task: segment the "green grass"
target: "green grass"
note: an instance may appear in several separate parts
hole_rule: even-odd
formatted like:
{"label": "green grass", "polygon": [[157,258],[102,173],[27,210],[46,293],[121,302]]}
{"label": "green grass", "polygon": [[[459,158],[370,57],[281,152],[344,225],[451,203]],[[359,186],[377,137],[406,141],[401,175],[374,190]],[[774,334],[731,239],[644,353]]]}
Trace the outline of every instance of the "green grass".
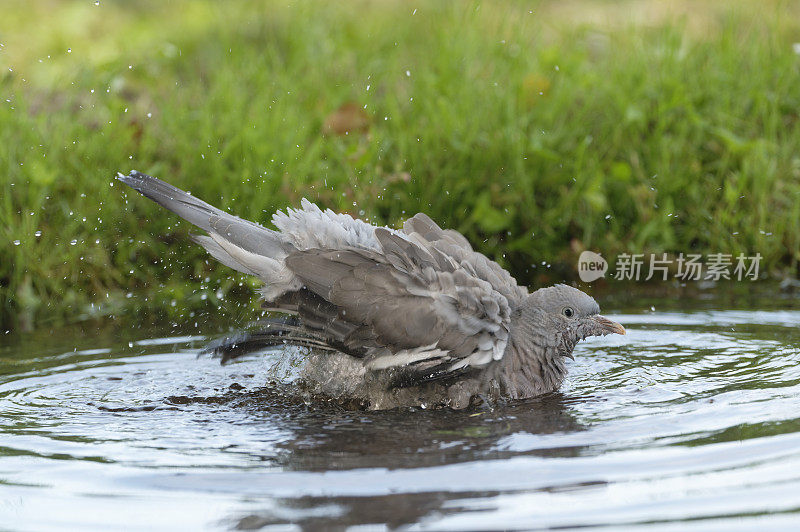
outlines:
{"label": "green grass", "polygon": [[[527,284],[573,277],[577,252],[592,248],[611,258],[622,252],[762,253],[764,267],[774,275],[797,275],[800,249],[800,58],[791,45],[800,41],[800,9],[792,2],[687,2],[667,12],[658,2],[478,3],[383,2],[315,3],[102,1],[98,7],[92,2],[6,2],[0,28],[0,179],[0,326],[19,329],[86,316],[133,312],[185,320],[250,293],[251,282],[210,261],[185,238],[191,227],[113,181],[114,172],[135,169],[161,177],[245,218],[267,223],[273,210],[296,204],[302,198],[391,225],[420,210],[467,235],[477,248],[495,258]],[[364,110],[369,128],[346,135],[322,135],[332,113],[349,102]]]}

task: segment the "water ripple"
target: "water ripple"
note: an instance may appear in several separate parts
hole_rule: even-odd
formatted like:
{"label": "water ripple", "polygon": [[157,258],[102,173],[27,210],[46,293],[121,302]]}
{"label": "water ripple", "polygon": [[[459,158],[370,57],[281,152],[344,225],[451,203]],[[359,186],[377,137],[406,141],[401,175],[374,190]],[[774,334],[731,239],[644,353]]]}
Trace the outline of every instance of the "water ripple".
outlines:
{"label": "water ripple", "polygon": [[383,522],[412,529],[477,530],[492,528],[606,527],[625,530],[649,528],[730,529],[771,525],[779,527],[800,518],[800,310],[651,312],[613,316],[628,327],[628,336],[591,339],[577,347],[568,380],[558,394],[480,411],[351,411],[334,404],[310,404],[284,384],[269,384],[270,367],[283,359],[278,351],[220,366],[216,360],[196,356],[206,337],[197,336],[123,338],[98,346],[65,335],[63,345],[19,351],[5,345],[0,356],[0,491],[2,523],[12,528],[122,528],[135,521],[148,529],[257,527],[293,523],[316,529]]}

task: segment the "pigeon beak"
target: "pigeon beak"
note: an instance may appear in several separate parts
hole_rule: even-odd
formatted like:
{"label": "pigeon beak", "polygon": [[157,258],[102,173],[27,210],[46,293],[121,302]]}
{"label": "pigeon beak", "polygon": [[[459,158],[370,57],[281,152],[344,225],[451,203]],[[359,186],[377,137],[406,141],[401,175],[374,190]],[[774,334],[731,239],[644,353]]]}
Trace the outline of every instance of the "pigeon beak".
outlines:
{"label": "pigeon beak", "polygon": [[625,335],[626,331],[622,325],[601,315],[595,315],[589,319],[594,322],[594,328],[593,333],[598,336],[602,336],[610,334],[616,334]]}

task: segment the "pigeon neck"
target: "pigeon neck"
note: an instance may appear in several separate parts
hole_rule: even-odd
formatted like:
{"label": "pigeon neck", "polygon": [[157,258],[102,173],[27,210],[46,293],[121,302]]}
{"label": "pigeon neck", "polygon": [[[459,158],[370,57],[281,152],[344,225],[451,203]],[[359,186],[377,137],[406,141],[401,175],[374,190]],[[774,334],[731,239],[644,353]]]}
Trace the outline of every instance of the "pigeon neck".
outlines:
{"label": "pigeon neck", "polygon": [[541,322],[527,324],[524,316],[519,316],[519,320],[513,328],[503,357],[500,362],[501,366],[499,383],[505,395],[511,398],[523,398],[555,391],[563,381],[568,372],[560,349],[562,342],[559,334],[544,334]]}

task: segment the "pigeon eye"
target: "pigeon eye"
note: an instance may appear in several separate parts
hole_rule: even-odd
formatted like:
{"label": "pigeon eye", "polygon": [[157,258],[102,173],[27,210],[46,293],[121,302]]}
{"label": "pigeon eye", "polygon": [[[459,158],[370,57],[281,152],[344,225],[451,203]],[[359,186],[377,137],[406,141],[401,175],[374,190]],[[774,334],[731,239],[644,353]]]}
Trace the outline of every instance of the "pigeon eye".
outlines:
{"label": "pigeon eye", "polygon": [[563,312],[564,315],[569,318],[573,317],[575,313],[573,309],[569,307],[565,307],[562,312]]}

